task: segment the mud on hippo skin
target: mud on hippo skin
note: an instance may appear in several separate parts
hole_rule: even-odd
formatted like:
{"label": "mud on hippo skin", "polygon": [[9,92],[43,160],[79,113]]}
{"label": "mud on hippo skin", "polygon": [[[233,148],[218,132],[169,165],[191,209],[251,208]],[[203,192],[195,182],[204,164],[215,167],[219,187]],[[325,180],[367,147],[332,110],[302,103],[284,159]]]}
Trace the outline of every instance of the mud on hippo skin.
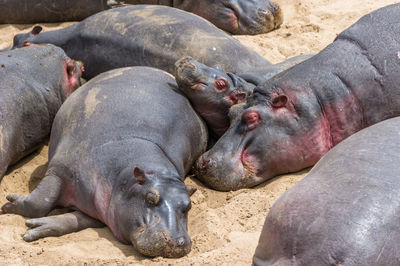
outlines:
{"label": "mud on hippo skin", "polygon": [[253,265],[396,265],[400,264],[400,199],[397,194],[400,189],[400,177],[398,173],[398,167],[400,163],[400,118],[392,118],[362,130],[342,142],[328,152],[303,179],[283,194],[271,208],[265,221],[253,259]]}
{"label": "mud on hippo skin", "polygon": [[[191,241],[187,231],[187,215],[191,205],[189,196],[195,191],[187,188],[183,182],[194,161],[204,152],[207,144],[207,131],[203,122],[191,107],[189,101],[178,92],[173,76],[163,71],[146,67],[132,67],[114,70],[104,73],[89,81],[67,99],[57,114],[52,127],[49,149],[49,164],[45,177],[30,195],[7,195],[8,202],[1,209],[6,213],[13,213],[38,219],[30,219],[25,223],[31,228],[24,236],[24,240],[30,241],[49,236],[58,236],[77,231],[90,227],[100,227],[105,223],[121,242],[130,243],[141,253],[148,256],[180,257],[188,253],[191,247]],[[78,211],[64,215],[44,217],[56,206],[70,207]]]}
{"label": "mud on hippo skin", "polygon": [[378,10],[365,16],[338,36],[334,42],[318,54],[286,71],[279,74],[256,88],[243,108],[232,120],[230,128],[211,149],[200,157],[195,166],[197,177],[212,187],[219,190],[233,190],[254,186],[277,175],[302,169],[313,165],[331,148],[347,137],[365,127],[400,114],[400,59],[398,55],[400,48],[398,40],[400,36],[400,4],[396,4]]}
{"label": "mud on hippo skin", "polygon": [[75,0],[65,1],[43,0],[1,0],[0,5],[0,23],[8,24],[13,23],[17,23],[21,24],[26,23],[64,22],[65,21],[79,21],[89,16],[104,10],[120,5],[118,1],[108,0]]}
{"label": "mud on hippo skin", "polygon": [[173,74],[175,70],[174,63],[184,56],[190,56],[202,63],[209,65],[220,64],[227,72],[246,72],[253,68],[266,66],[270,64],[268,61],[207,21],[196,15],[173,8],[162,6],[139,5],[116,8],[96,14],[78,23],[63,29],[41,33],[38,27],[31,33],[19,34],[15,36],[13,47],[21,47],[25,41],[32,43],[51,43],[63,48],[70,57],[80,60],[85,64],[86,70],[83,77],[89,79],[102,72],[120,67],[131,66],[149,66],[158,68]]}
{"label": "mud on hippo skin", "polygon": [[56,113],[64,101],[79,85],[79,79],[83,70],[82,62],[74,61],[67,57],[63,50],[52,45],[38,45],[9,51],[0,52],[0,148],[0,181],[9,166],[13,164],[26,155],[37,149],[48,136]]}

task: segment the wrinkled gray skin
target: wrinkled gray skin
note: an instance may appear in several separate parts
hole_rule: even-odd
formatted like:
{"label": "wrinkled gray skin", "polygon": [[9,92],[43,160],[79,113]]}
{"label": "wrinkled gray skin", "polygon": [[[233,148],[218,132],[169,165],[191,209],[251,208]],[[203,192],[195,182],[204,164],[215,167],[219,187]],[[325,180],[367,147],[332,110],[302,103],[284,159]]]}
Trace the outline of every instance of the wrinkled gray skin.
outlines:
{"label": "wrinkled gray skin", "polygon": [[365,129],[348,138],[331,150],[320,160],[306,177],[281,196],[271,208],[266,219],[253,260],[253,265],[297,266],[302,265],[346,265],[350,266],[361,265],[400,265],[400,200],[399,196],[400,186],[399,166],[400,162],[400,118],[393,118]]}
{"label": "wrinkled gray skin", "polygon": [[209,65],[219,64],[229,72],[246,72],[253,68],[261,67],[269,65],[268,61],[207,21],[195,15],[177,9],[161,6],[140,5],[116,8],[99,13],[88,18],[81,22],[63,29],[48,32],[40,33],[41,27],[35,27],[31,33],[17,34],[14,38],[14,47],[22,47],[25,41],[32,43],[52,43],[63,48],[69,56],[82,61],[85,65],[86,70],[83,77],[89,79],[102,72],[120,67],[131,66],[149,66],[158,68],[171,73],[175,72],[174,63],[184,56],[190,56],[202,63]]}
{"label": "wrinkled gray skin", "polygon": [[31,241],[48,236],[57,236],[91,227],[101,226],[100,221],[108,226],[116,237],[123,243],[131,243],[141,253],[148,256],[179,257],[188,253],[192,245],[187,230],[187,215],[191,205],[189,196],[193,191],[187,189],[183,181],[195,159],[206,150],[207,132],[204,124],[191,107],[189,101],[176,90],[177,86],[172,76],[165,72],[147,67],[134,67],[118,69],[101,74],[84,85],[65,102],[57,114],[52,129],[49,150],[49,165],[45,177],[36,189],[29,195],[8,195],[9,202],[2,207],[3,212],[20,214],[29,217],[43,217],[56,206],[70,207],[78,211],[72,213],[28,220],[27,225],[32,228],[24,236],[25,241]]}
{"label": "wrinkled gray skin", "polygon": [[81,20],[91,15],[118,5],[117,1],[103,0],[74,0],[70,1],[64,0],[0,0],[0,23],[10,24],[11,23],[39,23],[52,22],[75,21]]}
{"label": "wrinkled gray skin", "polygon": [[79,86],[79,79],[83,68],[81,63],[69,59],[61,49],[52,45],[28,47],[0,53],[0,181],[6,172],[7,168],[26,155],[38,148],[49,135],[52,123],[57,111],[66,98]]}
{"label": "wrinkled gray skin", "polygon": [[386,119],[400,115],[400,23],[400,3],[382,8],[363,17],[353,25],[338,35],[335,41],[318,54],[307,60],[277,75],[255,88],[245,105],[231,117],[231,126],[210,151],[201,156],[194,166],[197,177],[213,188],[220,190],[234,190],[254,186],[280,174],[297,171],[313,165],[330,149],[344,139],[362,129]]}
{"label": "wrinkled gray skin", "polygon": [[266,33],[279,27],[283,21],[283,16],[279,5],[268,0],[126,0],[122,2],[130,4],[157,4],[166,5],[181,9],[198,15],[206,19],[211,22],[219,28],[233,34],[241,34],[252,35]]}
{"label": "wrinkled gray skin", "polygon": [[175,76],[179,88],[191,102],[193,107],[206,122],[212,133],[218,138],[229,128],[230,120],[228,115],[230,107],[233,105],[245,102],[246,98],[251,95],[255,86],[269,78],[311,57],[311,55],[301,55],[289,59],[283,62],[260,69],[255,69],[250,72],[237,75],[230,72],[226,72],[219,66],[209,67],[196,61],[190,57],[185,57],[179,60],[175,64],[176,69]]}

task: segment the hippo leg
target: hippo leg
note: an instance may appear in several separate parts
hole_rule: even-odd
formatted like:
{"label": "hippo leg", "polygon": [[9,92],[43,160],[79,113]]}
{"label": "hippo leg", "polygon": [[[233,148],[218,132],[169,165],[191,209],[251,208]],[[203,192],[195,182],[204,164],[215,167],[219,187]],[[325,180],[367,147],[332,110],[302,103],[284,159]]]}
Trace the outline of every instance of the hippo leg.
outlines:
{"label": "hippo leg", "polygon": [[61,179],[59,177],[52,175],[47,175],[33,191],[29,195],[17,194],[10,194],[6,197],[9,202],[2,206],[2,213],[9,213],[18,214],[27,217],[41,217],[45,216],[54,208],[59,197],[62,183]]}
{"label": "hippo leg", "polygon": [[23,237],[24,240],[28,242],[34,241],[41,238],[52,236],[59,236],[89,228],[104,227],[104,224],[97,220],[86,215],[79,211],[74,211],[74,212],[58,215],[40,218],[32,219],[26,221],[26,225],[31,228]]}

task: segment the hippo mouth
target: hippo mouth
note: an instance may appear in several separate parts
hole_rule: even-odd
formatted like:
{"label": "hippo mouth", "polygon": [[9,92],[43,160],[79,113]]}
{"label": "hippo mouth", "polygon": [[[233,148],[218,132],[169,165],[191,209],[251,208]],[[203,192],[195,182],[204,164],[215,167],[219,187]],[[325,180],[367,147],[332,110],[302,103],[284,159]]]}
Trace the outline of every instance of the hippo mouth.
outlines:
{"label": "hippo mouth", "polygon": [[242,188],[256,185],[260,183],[257,175],[259,171],[259,163],[255,156],[251,154],[248,148],[250,141],[246,141],[239,144],[234,153],[221,153],[210,156],[206,153],[202,156],[199,159],[196,163],[194,170],[195,175],[202,181],[214,189],[221,191],[230,191]]}
{"label": "hippo mouth", "polygon": [[66,81],[67,85],[66,86],[66,90],[67,96],[70,96],[74,90],[75,91],[81,84],[80,79],[82,74],[84,71],[84,67],[82,62],[73,60],[68,58],[65,61],[65,65]]}
{"label": "hippo mouth", "polygon": [[223,5],[225,8],[224,12],[226,16],[227,14],[228,20],[229,25],[230,23],[231,30],[229,30],[233,33],[237,32],[239,29],[239,24],[240,26],[239,20],[240,16],[238,8],[233,5],[229,3],[223,3]]}

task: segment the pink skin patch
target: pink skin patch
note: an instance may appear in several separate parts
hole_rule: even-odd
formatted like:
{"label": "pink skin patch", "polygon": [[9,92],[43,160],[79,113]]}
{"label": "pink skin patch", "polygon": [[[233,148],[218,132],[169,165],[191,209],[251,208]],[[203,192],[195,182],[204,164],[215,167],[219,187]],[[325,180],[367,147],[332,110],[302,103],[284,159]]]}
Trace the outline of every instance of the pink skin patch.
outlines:
{"label": "pink skin patch", "polygon": [[226,5],[226,9],[227,8],[229,13],[226,15],[228,15],[228,19],[227,20],[229,26],[230,24],[233,29],[238,29],[239,27],[239,17],[235,8],[235,7],[228,5]]}
{"label": "pink skin patch", "polygon": [[35,46],[42,46],[45,44],[37,44],[29,43],[31,42],[24,40],[26,41],[24,41],[22,46],[24,47]]}
{"label": "pink skin patch", "polygon": [[68,59],[65,60],[65,64],[66,80],[66,89],[67,97],[71,95],[73,91],[80,86],[80,83],[79,78],[81,77],[81,73],[84,71],[84,67],[82,63],[72,60],[68,58]]}
{"label": "pink skin patch", "polygon": [[250,175],[248,174],[254,175],[256,174],[259,167],[257,160],[254,155],[249,154],[246,148],[244,148],[241,154],[240,159],[244,169],[246,173],[246,175]]}
{"label": "pink skin patch", "polygon": [[400,50],[397,54],[397,55],[400,60]]}

